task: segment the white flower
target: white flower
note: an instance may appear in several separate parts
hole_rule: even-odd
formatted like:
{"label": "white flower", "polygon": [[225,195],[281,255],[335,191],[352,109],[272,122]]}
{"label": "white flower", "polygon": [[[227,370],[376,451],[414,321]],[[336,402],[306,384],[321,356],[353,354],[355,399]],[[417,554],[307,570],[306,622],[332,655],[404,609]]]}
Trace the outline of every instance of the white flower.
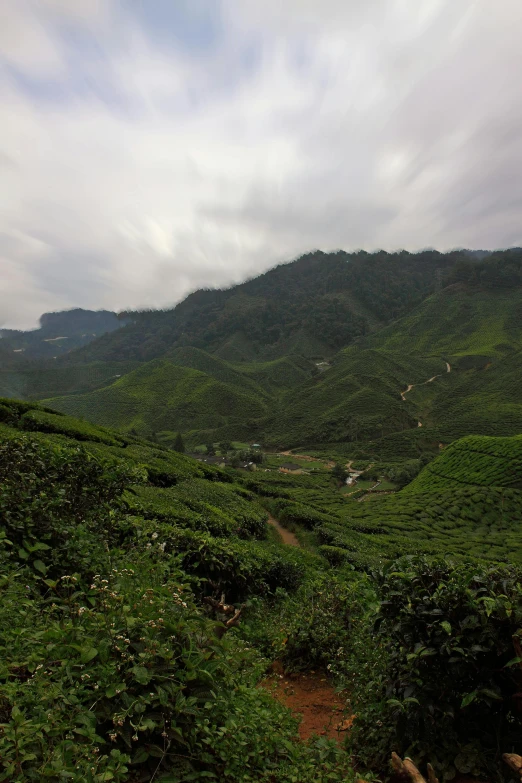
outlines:
{"label": "white flower", "polygon": [[152,539],[154,539],[154,541],[157,537],[158,539],[158,533],[156,532],[155,531],[152,535]]}

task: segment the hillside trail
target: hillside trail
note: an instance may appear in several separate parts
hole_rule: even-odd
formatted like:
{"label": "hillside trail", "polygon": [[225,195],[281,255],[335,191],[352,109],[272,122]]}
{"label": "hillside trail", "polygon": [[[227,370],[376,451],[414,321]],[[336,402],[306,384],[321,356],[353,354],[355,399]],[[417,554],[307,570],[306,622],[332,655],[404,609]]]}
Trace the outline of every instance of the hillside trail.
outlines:
{"label": "hillside trail", "polygon": [[[414,384],[408,384],[407,389],[401,392],[400,393],[402,401],[406,401],[406,397],[405,395],[409,393],[415,386]],[[433,376],[429,379],[417,385],[425,385],[433,382],[437,378],[442,376],[442,372]],[[449,373],[451,372],[451,366],[449,362],[445,361],[446,368],[446,372]],[[418,422],[417,427],[423,427],[422,423],[419,419]]]}
{"label": "hillside trail", "polygon": [[312,671],[304,673],[285,674],[282,664],[276,660],[272,666],[273,673],[260,684],[262,688],[270,693],[275,699],[289,708],[300,720],[298,731],[301,740],[305,741],[314,735],[326,736],[331,739],[341,740],[344,732],[351,728],[354,717],[344,715],[346,697],[336,693],[322,672]]}
{"label": "hillside trail", "polygon": [[300,548],[300,544],[297,538],[293,533],[282,526],[278,520],[269,515],[267,522],[274,527],[282,538],[284,544]]}
{"label": "hillside trail", "polygon": [[311,456],[312,455],[298,454],[294,453],[290,450],[289,450],[279,452],[280,455],[292,457],[306,461],[319,462],[323,462],[327,468],[332,468],[335,464],[332,460],[321,460],[320,458]]}
{"label": "hillside trail", "polygon": [[355,475],[359,475],[364,471],[357,470],[351,467],[354,461],[353,458],[346,463],[346,469],[351,473]]}

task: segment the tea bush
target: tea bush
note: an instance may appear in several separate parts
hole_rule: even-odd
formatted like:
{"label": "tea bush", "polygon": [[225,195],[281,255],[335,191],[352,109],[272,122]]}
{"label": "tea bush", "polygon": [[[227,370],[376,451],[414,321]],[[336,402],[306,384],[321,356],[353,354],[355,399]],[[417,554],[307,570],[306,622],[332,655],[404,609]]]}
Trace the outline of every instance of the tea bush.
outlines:
{"label": "tea bush", "polygon": [[0,511],[5,533],[11,544],[11,555],[13,559],[31,564],[39,573],[53,575],[66,569],[86,574],[93,573],[99,563],[104,560],[104,551],[110,541],[114,542],[118,502],[127,484],[145,479],[144,471],[122,463],[100,461],[80,446],[73,448],[41,443],[28,438],[19,438],[0,442]]}
{"label": "tea bush", "polygon": [[350,742],[360,762],[384,766],[391,750],[421,762],[429,761],[447,781],[457,774],[497,773],[501,753],[519,747],[522,725],[519,696],[522,679],[519,635],[522,618],[522,572],[516,567],[481,567],[421,558],[405,558],[388,566],[375,576],[381,603],[374,629],[373,643],[345,662],[346,671],[357,675],[352,696],[354,710],[358,716]]}

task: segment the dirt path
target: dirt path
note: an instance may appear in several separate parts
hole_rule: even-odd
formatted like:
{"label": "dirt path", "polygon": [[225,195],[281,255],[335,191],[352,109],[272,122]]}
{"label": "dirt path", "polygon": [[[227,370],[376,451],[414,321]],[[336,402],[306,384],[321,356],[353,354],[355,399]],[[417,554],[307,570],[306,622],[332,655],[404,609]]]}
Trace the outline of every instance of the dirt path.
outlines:
{"label": "dirt path", "polygon": [[414,387],[414,385],[413,384],[409,384],[407,388],[404,392],[401,392],[401,397],[404,402],[406,400],[405,395],[411,391]]}
{"label": "dirt path", "polygon": [[[410,384],[406,387],[408,388],[402,392],[400,392],[402,400],[406,401],[405,395],[409,393],[416,385]],[[434,381],[436,378],[441,377],[442,373],[433,376],[429,379],[417,385],[425,385]],[[447,373],[451,372],[451,365],[445,360],[446,369]],[[418,426],[422,426],[422,422],[418,422]]]}
{"label": "dirt path", "polygon": [[271,693],[273,697],[291,709],[296,716],[301,716],[301,722],[299,726],[299,735],[302,740],[306,740],[315,735],[322,735],[331,738],[341,740],[344,732],[350,728],[354,717],[347,717],[343,714],[344,710],[343,703],[347,700],[335,692],[324,675],[317,672],[313,672],[284,675],[281,664],[277,662],[273,664],[274,674],[261,683],[261,687]]}
{"label": "dirt path", "polygon": [[326,467],[330,468],[334,467],[335,463],[329,460],[323,460],[320,458],[302,454],[295,454],[290,450],[278,452],[283,456],[288,456],[292,457],[306,461],[319,462],[323,462]]}
{"label": "dirt path", "polygon": [[269,515],[268,522],[271,525],[277,530],[282,539],[284,544],[291,546],[297,547],[299,548],[301,546],[296,536],[291,532],[282,526],[279,521],[275,519]]}
{"label": "dirt path", "polygon": [[354,461],[353,459],[347,462],[345,467],[348,471],[349,472],[353,474],[359,475],[364,471],[357,470],[351,467]]}

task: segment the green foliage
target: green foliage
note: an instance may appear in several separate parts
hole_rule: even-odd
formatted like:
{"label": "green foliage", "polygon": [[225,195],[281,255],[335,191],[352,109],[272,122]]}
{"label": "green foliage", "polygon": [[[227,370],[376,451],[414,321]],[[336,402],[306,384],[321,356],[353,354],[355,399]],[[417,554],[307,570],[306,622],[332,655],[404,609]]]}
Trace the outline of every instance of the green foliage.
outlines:
{"label": "green foliage", "polygon": [[22,428],[29,431],[36,431],[53,433],[57,433],[73,437],[78,440],[92,441],[104,443],[111,445],[118,445],[121,441],[87,422],[79,421],[70,417],[65,415],[57,416],[55,412],[50,412],[35,409],[27,412],[23,417],[21,423]]}
{"label": "green foliage", "polygon": [[142,470],[130,469],[124,464],[102,463],[82,448],[50,447],[28,439],[14,439],[0,443],[0,515],[3,521],[5,534],[11,543],[10,557],[16,561],[30,564],[37,572],[54,576],[64,569],[85,574],[92,573],[103,560],[105,545],[116,536],[114,529],[116,504],[128,484],[144,478]]}
{"label": "green foliage", "polygon": [[254,599],[246,622],[242,627],[242,635],[267,654],[275,655],[284,665],[288,672],[321,668],[331,670],[332,662],[341,659],[352,643],[353,629],[375,611],[378,604],[374,586],[369,578],[356,575],[350,570],[345,573],[336,575],[326,572],[309,573],[308,577],[295,593],[289,594],[279,589],[268,603],[259,599]]}
{"label": "green foliage", "polygon": [[[428,761],[449,780],[457,773],[477,775],[493,769],[499,762],[499,755],[505,747],[516,747],[522,728],[517,702],[520,685],[520,666],[515,639],[522,621],[520,570],[512,568],[488,568],[415,558],[393,563],[376,576],[381,603],[374,631],[374,647],[386,651],[379,662],[371,650],[365,667],[358,666],[356,685],[352,700],[358,719],[351,739],[357,758],[384,766],[390,747],[419,761]],[[355,663],[346,661],[348,669]]]}
{"label": "green foliage", "polygon": [[[80,425],[49,431],[53,413],[32,419],[42,430],[19,436],[24,416],[38,407],[6,402],[5,423],[0,426],[0,498],[2,525],[0,539],[0,780],[24,783],[43,780],[88,782],[144,780],[173,781],[208,780],[283,783],[354,780],[348,755],[323,737],[306,746],[296,740],[296,718],[256,685],[267,663],[233,631],[221,638],[223,628],[200,598],[225,592],[228,600],[271,600],[276,593],[292,594],[319,560],[292,549],[260,540],[266,533],[265,514],[247,490],[233,483],[229,475],[158,446],[132,439],[110,445],[99,438],[95,426],[89,441]],[[168,487],[158,487],[161,475]]]}
{"label": "green foliage", "polygon": [[265,768],[273,775],[282,759],[300,756],[290,741],[296,722],[266,694],[252,688],[258,666],[255,655],[239,645],[217,641],[211,624],[201,616],[179,571],[150,563],[142,557],[133,569],[119,567],[94,578],[92,585],[82,590],[75,577],[66,575],[51,583],[42,597],[36,585],[29,590],[14,576],[3,583],[0,616],[2,631],[2,663],[0,674],[3,681],[1,752],[2,780],[16,781],[73,779],[79,781],[123,781],[137,773],[147,779],[156,774],[159,780],[257,780]]}
{"label": "green foliage", "polygon": [[179,453],[184,453],[185,451],[185,447],[183,439],[181,435],[182,434],[178,432],[174,441],[173,448],[173,450],[177,451]]}
{"label": "green foliage", "polygon": [[331,473],[334,479],[342,484],[344,484],[348,476],[348,473],[344,467],[337,462],[332,469]]}

